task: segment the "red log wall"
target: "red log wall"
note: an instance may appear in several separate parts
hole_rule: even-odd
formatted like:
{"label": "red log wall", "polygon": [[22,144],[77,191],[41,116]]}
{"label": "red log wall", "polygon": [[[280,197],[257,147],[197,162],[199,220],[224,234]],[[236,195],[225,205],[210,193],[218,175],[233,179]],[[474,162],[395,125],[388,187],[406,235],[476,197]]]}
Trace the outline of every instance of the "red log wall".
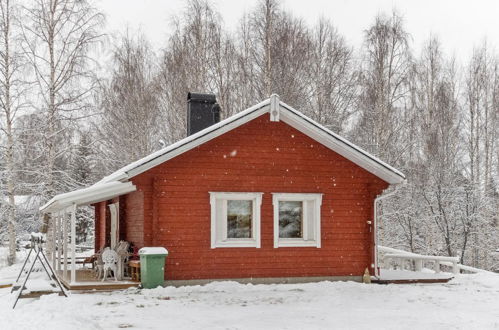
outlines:
{"label": "red log wall", "polygon": [[[389,185],[385,182],[293,128],[282,122],[270,122],[267,114],[242,126],[172,159],[132,179],[139,190],[128,195],[126,199],[126,238],[139,246],[164,246],[169,250],[166,271],[167,279],[204,279],[227,278],[363,275],[364,269],[373,263],[372,252],[373,237],[367,221],[372,219],[374,197]],[[244,192],[263,192],[261,219],[261,248],[210,248],[210,214],[209,191]],[[273,248],[273,219],[272,192],[309,193],[323,193],[321,212],[321,248],[303,247]]]}
{"label": "red log wall", "polygon": [[107,241],[107,237],[109,236],[109,217],[107,209],[107,203],[106,201],[95,204],[96,222],[95,226],[96,230],[96,234],[95,241],[96,242],[95,251],[97,251],[102,248],[110,245]]}
{"label": "red log wall", "polygon": [[[144,192],[139,190],[131,193],[126,196],[126,239],[131,242],[135,245],[139,247],[145,246],[144,235]],[[145,188],[148,186],[144,184]]]}

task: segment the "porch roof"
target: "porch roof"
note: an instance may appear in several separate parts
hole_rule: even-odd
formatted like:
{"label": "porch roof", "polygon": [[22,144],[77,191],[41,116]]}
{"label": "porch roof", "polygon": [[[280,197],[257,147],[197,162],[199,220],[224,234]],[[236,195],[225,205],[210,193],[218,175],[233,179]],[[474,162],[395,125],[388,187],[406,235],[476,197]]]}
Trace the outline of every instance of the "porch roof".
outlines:
{"label": "porch roof", "polygon": [[78,206],[83,205],[87,205],[106,200],[131,192],[136,190],[136,186],[131,182],[127,182],[111,181],[112,182],[98,183],[86,188],[81,189],[66,193],[60,194],[55,196],[40,208],[41,213],[53,213],[69,207],[74,204]]}

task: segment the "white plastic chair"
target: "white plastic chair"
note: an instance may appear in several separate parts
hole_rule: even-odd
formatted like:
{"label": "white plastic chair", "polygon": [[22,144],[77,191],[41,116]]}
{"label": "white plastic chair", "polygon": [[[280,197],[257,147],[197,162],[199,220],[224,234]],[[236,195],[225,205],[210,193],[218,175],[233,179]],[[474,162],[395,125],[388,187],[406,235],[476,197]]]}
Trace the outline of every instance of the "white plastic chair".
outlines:
{"label": "white plastic chair", "polygon": [[117,280],[117,265],[118,259],[119,261],[118,255],[115,251],[110,249],[105,249],[102,254],[103,270],[103,276],[102,281],[105,281],[108,275],[108,271],[112,269],[114,276],[116,282]]}
{"label": "white plastic chair", "polygon": [[105,249],[101,249],[94,255],[96,256],[96,260],[94,260],[93,265],[95,276],[98,279],[100,279],[102,275],[103,271],[102,253],[104,250]]}
{"label": "white plastic chair", "polygon": [[123,280],[124,266],[125,262],[129,255],[128,250],[129,246],[129,242],[124,241],[120,241],[115,250],[117,252],[118,256],[118,265],[117,263],[118,274],[117,276],[119,280]]}

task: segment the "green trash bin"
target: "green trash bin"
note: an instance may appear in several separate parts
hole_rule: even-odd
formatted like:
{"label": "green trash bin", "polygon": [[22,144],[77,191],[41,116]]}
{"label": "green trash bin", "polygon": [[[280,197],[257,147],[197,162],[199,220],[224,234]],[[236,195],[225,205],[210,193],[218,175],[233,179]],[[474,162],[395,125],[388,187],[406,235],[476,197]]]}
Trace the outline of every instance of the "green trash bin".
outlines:
{"label": "green trash bin", "polygon": [[153,288],[164,285],[164,274],[165,260],[169,252],[163,247],[144,247],[139,250],[141,269],[141,282],[143,288]]}

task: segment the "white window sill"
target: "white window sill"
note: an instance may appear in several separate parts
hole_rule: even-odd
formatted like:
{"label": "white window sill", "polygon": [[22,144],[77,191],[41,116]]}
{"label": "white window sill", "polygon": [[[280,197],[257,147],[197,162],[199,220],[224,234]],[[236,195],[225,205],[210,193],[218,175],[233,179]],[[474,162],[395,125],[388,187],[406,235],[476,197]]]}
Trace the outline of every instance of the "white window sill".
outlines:
{"label": "white window sill", "polygon": [[279,239],[277,243],[277,248],[282,247],[315,247],[320,248],[320,246],[318,242],[314,240],[304,241],[306,240],[287,240]]}

